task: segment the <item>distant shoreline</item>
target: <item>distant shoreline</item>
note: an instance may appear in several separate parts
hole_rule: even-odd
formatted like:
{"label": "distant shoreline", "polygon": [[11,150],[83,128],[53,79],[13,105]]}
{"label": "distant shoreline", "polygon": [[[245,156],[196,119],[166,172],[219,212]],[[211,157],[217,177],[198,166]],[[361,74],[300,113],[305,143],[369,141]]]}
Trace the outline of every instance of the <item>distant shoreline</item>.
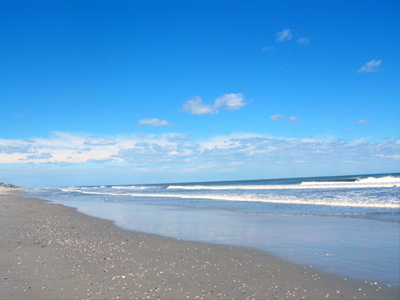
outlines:
{"label": "distant shoreline", "polygon": [[6,193],[11,194],[18,193],[22,192],[25,188],[17,186],[10,186],[12,187],[6,186],[1,186],[0,184],[0,194]]}

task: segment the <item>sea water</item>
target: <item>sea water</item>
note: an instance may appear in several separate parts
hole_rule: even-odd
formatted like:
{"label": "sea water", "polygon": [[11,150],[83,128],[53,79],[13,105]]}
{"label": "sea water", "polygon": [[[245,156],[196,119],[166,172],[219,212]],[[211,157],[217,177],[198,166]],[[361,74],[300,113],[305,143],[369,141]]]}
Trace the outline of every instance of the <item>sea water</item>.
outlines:
{"label": "sea water", "polygon": [[76,207],[82,213],[114,221],[116,225],[128,230],[144,232],[180,239],[248,247],[269,252],[287,260],[345,276],[384,283],[399,286],[400,262],[400,174],[391,174],[284,179],[239,181],[128,185],[44,188],[30,190],[28,196],[33,196],[69,206]]}

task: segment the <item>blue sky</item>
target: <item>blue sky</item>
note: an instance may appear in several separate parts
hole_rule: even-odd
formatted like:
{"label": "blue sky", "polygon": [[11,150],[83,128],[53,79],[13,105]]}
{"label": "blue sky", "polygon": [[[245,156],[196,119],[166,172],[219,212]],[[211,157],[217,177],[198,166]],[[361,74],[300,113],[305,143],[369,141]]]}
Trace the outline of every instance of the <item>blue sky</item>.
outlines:
{"label": "blue sky", "polygon": [[400,40],[399,1],[17,1],[0,1],[0,36],[2,41],[0,67],[0,181],[29,186],[117,184],[249,179],[400,172]]}

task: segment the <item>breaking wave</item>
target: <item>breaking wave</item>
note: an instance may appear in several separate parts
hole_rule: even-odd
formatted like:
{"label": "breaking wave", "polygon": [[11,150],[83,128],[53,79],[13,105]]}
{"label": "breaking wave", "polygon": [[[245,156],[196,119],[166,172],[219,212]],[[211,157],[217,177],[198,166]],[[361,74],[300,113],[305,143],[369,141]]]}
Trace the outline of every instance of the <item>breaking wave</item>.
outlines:
{"label": "breaking wave", "polygon": [[219,186],[201,185],[171,185],[166,188],[169,189],[201,190],[264,190],[287,189],[321,189],[344,188],[369,188],[400,187],[400,177],[387,176],[379,178],[372,177],[360,179],[356,179],[353,181],[304,181],[299,184],[285,185],[223,185]]}

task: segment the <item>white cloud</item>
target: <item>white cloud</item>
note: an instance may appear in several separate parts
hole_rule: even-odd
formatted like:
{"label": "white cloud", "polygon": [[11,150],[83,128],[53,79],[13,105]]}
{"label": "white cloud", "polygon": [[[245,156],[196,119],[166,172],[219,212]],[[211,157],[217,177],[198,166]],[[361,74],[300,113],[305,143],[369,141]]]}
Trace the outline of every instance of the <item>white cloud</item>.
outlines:
{"label": "white cloud", "polygon": [[88,159],[87,162],[101,163],[105,163],[114,161],[114,159],[110,158],[101,158],[95,159],[97,158],[90,158],[92,159]]}
{"label": "white cloud", "polygon": [[348,129],[344,130],[343,129],[343,134],[346,134],[350,132],[350,130],[346,130]]}
{"label": "white cloud", "polygon": [[357,124],[358,125],[369,125],[371,122],[371,120],[369,119],[360,119]]}
{"label": "white cloud", "polygon": [[354,139],[348,142],[350,144],[348,145],[354,146],[362,144],[366,142],[367,140],[367,138],[361,138],[357,139]]}
{"label": "white cloud", "polygon": [[191,114],[196,115],[214,114],[215,110],[209,105],[208,104],[204,104],[200,96],[196,96],[184,103],[182,111],[186,112],[190,112]]}
{"label": "white cloud", "polygon": [[51,158],[54,156],[50,153],[40,153],[42,154],[38,154],[28,155],[26,159],[27,160],[32,160],[47,159]]}
{"label": "white cloud", "polygon": [[292,124],[292,123],[300,121],[301,118],[299,117],[291,116],[287,122],[286,125]]}
{"label": "white cloud", "polygon": [[299,38],[297,41],[298,44],[308,45],[310,42],[308,38]]}
{"label": "white cloud", "polygon": [[226,94],[216,99],[213,106],[206,104],[204,104],[202,100],[199,96],[195,96],[195,97],[187,101],[183,106],[182,111],[190,113],[194,115],[217,114],[219,109],[226,106],[226,110],[231,111],[239,109],[248,103],[244,103],[244,95],[239,93],[237,94],[229,93],[231,94]]}
{"label": "white cloud", "polygon": [[160,127],[163,126],[168,127],[172,127],[173,125],[172,123],[168,122],[165,120],[153,118],[154,119],[146,118],[139,120],[139,121],[137,125],[139,128],[145,125],[156,127]]}
{"label": "white cloud", "polygon": [[96,146],[104,146],[115,145],[116,143],[116,142],[112,140],[108,140],[102,139],[92,138],[94,139],[90,139],[84,142],[85,145]]}
{"label": "white cloud", "polygon": [[[35,171],[41,168],[49,168],[51,164],[51,169],[75,167],[79,176],[95,163],[99,164],[95,170],[103,169],[103,174],[112,167],[135,172],[142,167],[155,176],[163,169],[176,175],[186,172],[205,172],[211,165],[216,171],[234,167],[237,171],[231,176],[240,176],[240,174],[255,174],[254,171],[259,170],[259,176],[266,176],[265,170],[275,171],[268,176],[275,177],[285,175],[276,173],[281,170],[273,167],[283,164],[296,168],[302,164],[306,163],[310,172],[318,172],[327,166],[325,170],[343,171],[349,164],[344,162],[354,162],[351,166],[363,166],[368,169],[349,169],[348,173],[369,172],[375,172],[367,167],[379,166],[381,172],[393,170],[393,159],[399,159],[398,140],[388,140],[372,143],[364,139],[346,141],[326,136],[318,136],[311,138],[290,138],[274,137],[253,133],[239,132],[226,135],[214,136],[202,139],[197,136],[174,134],[175,133],[142,136],[130,135],[119,135],[102,138],[96,138],[97,147],[89,146],[92,151],[82,151],[87,145],[88,140],[95,141],[89,134],[77,133],[55,133],[47,138],[31,138],[32,142],[28,144],[22,140],[10,140],[0,139],[0,170],[9,168]],[[103,146],[99,146],[101,140],[115,143]],[[181,179],[190,179],[183,176]],[[106,180],[112,180],[111,176]],[[211,171],[208,175],[213,176]]]}
{"label": "white cloud", "polygon": [[217,109],[223,107],[221,106],[226,106],[226,110],[231,111],[236,110],[246,105],[246,103],[244,103],[243,94],[237,93],[239,94],[235,94],[231,93],[232,94],[226,94],[215,100],[214,109]]}
{"label": "white cloud", "polygon": [[3,152],[7,154],[20,153],[29,153],[31,149],[30,148],[29,146],[25,145],[18,146],[14,146],[4,145],[5,146],[0,146],[0,153]]}
{"label": "white cloud", "polygon": [[292,35],[290,29],[286,29],[286,28],[282,31],[277,33],[276,35],[277,37],[276,42],[283,42],[287,40],[288,42],[292,37]]}
{"label": "white cloud", "polygon": [[372,61],[368,62],[357,71],[358,73],[369,72],[373,72],[380,71],[380,70],[376,68],[381,64],[382,60],[374,61],[376,60],[370,60]]}
{"label": "white cloud", "polygon": [[278,114],[274,115],[273,115],[269,118],[273,121],[276,121],[280,119],[284,118],[284,115]]}

